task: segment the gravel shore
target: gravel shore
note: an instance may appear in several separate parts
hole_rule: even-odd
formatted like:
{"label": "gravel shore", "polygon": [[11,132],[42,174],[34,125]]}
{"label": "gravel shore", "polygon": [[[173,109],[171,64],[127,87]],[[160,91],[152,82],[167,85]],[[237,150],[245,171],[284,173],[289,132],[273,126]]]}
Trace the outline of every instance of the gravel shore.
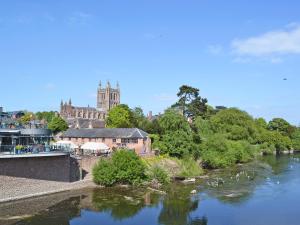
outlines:
{"label": "gravel shore", "polygon": [[40,180],[4,176],[0,176],[0,203],[18,200],[46,195],[73,190],[76,190],[88,187],[97,187],[90,178],[80,181],[72,183],[60,182]]}

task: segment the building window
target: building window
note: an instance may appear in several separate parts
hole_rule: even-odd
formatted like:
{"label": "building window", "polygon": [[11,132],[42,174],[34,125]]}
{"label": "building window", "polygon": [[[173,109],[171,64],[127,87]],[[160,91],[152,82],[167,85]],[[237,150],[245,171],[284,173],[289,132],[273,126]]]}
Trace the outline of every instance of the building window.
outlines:
{"label": "building window", "polygon": [[138,139],[131,139],[131,143],[133,143],[137,144],[138,143]]}
{"label": "building window", "polygon": [[113,143],[116,143],[116,139],[113,139]]}
{"label": "building window", "polygon": [[105,142],[105,138],[102,138],[102,142]]}
{"label": "building window", "polygon": [[121,143],[125,144],[134,143],[134,144],[138,143],[138,139],[136,138],[129,139],[127,138],[123,138],[125,139],[121,139]]}

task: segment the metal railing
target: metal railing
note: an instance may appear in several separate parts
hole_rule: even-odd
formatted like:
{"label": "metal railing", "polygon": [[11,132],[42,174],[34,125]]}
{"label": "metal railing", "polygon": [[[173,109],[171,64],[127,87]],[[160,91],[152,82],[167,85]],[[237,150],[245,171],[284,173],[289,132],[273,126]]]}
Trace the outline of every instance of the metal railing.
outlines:
{"label": "metal railing", "polygon": [[26,146],[6,145],[1,145],[0,148],[0,154],[14,155],[21,154],[36,154],[40,153],[59,152],[63,152],[72,153],[73,151],[72,149],[67,146],[63,146],[43,145],[30,145]]}

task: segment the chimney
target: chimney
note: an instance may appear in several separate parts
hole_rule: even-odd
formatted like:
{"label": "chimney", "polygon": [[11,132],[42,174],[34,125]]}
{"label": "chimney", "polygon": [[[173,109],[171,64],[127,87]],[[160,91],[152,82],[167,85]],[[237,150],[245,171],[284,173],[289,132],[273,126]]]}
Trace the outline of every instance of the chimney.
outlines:
{"label": "chimney", "polygon": [[148,120],[150,120],[151,121],[153,117],[152,112],[153,111],[149,111],[148,116]]}

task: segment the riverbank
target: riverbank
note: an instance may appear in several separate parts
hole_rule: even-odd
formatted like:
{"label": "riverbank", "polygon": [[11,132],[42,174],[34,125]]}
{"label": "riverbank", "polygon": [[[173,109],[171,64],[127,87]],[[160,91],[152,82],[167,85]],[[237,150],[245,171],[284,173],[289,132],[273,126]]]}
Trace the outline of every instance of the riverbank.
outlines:
{"label": "riverbank", "polygon": [[96,186],[90,177],[82,181],[75,182],[71,183],[64,182],[60,182],[41,180],[22,178],[13,177],[5,176],[0,176],[0,203],[8,202],[26,199],[30,198],[43,196],[57,193],[70,191],[77,190],[90,187],[96,187]]}

